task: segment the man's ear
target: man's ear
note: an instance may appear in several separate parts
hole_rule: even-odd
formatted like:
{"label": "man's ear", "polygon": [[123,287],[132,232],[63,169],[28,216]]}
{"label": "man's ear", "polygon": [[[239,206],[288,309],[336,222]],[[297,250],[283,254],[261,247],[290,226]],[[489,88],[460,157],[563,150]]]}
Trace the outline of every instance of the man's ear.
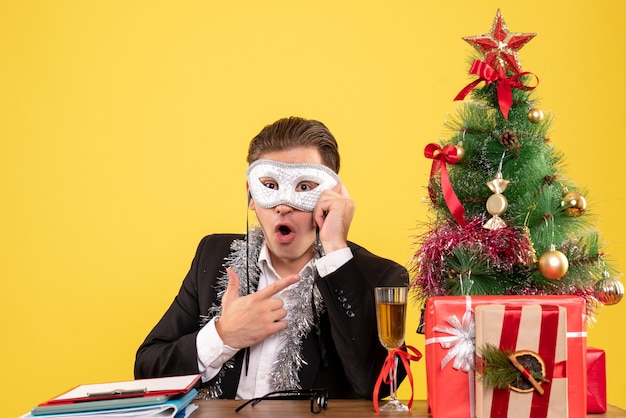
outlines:
{"label": "man's ear", "polygon": [[249,188],[249,186],[247,182],[246,183],[246,188],[248,204],[248,208],[251,210],[255,210],[254,201],[252,198]]}

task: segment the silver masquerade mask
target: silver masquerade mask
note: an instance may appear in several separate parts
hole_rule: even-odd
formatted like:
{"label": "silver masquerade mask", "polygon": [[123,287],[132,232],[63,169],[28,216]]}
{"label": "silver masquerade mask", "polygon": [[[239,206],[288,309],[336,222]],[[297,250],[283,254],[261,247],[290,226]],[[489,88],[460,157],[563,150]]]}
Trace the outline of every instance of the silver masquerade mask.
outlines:
{"label": "silver masquerade mask", "polygon": [[326,166],[321,164],[305,163],[285,163],[262,159],[254,162],[250,165],[246,172],[250,192],[256,204],[263,208],[272,208],[281,204],[287,205],[295,209],[307,212],[312,212],[323,191],[332,188],[341,181],[336,173]]}

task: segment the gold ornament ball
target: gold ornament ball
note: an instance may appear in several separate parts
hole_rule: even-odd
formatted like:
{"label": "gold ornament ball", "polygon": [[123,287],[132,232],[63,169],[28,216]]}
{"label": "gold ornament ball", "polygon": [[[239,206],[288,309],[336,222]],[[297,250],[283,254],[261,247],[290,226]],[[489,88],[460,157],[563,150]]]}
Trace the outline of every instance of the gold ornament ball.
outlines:
{"label": "gold ornament ball", "polygon": [[538,123],[542,121],[544,117],[544,114],[542,110],[538,108],[532,108],[528,113],[528,120],[532,123]]}
{"label": "gold ornament ball", "polygon": [[465,150],[461,142],[455,146],[457,150],[457,161],[461,161],[464,158],[465,154]]}
{"label": "gold ornament ball", "polygon": [[569,265],[567,258],[563,253],[557,250],[551,250],[542,254],[538,262],[538,268],[540,273],[545,277],[549,279],[559,279],[564,276],[567,272]]}
{"label": "gold ornament ball", "polygon": [[605,305],[614,305],[620,302],[624,295],[624,287],[622,283],[618,280],[614,278],[610,277],[605,277],[597,282],[594,288],[594,294],[597,300],[601,303]]}
{"label": "gold ornament ball", "polygon": [[573,191],[568,191],[563,197],[561,204],[563,208],[565,208],[568,214],[575,217],[580,216],[585,213],[587,207],[587,203],[585,198],[580,193]]}

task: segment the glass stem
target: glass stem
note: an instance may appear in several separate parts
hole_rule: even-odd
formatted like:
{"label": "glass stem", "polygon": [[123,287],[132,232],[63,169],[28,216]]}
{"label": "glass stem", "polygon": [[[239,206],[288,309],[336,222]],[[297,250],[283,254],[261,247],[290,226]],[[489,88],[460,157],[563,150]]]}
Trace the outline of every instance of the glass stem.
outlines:
{"label": "glass stem", "polygon": [[390,370],[390,400],[392,401],[396,401],[397,399],[397,381],[396,379],[397,375],[396,370],[397,372],[398,359],[395,355],[393,361],[393,366]]}

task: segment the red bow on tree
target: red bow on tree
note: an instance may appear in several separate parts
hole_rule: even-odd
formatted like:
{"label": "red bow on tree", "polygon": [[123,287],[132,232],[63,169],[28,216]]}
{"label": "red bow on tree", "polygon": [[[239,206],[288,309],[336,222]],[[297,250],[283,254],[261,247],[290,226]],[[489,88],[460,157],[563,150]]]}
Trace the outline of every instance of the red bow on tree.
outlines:
{"label": "red bow on tree", "polygon": [[504,118],[508,119],[509,110],[513,103],[512,94],[512,88],[523,90],[532,90],[537,86],[527,86],[517,79],[526,75],[530,75],[534,76],[538,84],[539,80],[537,76],[529,72],[523,72],[515,74],[509,77],[506,76],[505,70],[501,67],[496,71],[488,64],[479,60],[474,60],[469,72],[479,77],[478,79],[469,84],[458,93],[454,100],[463,100],[467,94],[477,86],[481,81],[485,81],[487,85],[493,82],[497,83],[497,92],[499,105]]}
{"label": "red bow on tree", "polygon": [[459,224],[464,227],[466,224],[465,217],[465,210],[455,193],[449,178],[446,166],[447,163],[454,164],[458,161],[457,147],[451,145],[447,145],[442,148],[436,144],[432,143],[427,145],[424,151],[425,158],[433,159],[430,176],[431,180],[437,172],[440,172],[441,186],[445,201],[450,211]]}

